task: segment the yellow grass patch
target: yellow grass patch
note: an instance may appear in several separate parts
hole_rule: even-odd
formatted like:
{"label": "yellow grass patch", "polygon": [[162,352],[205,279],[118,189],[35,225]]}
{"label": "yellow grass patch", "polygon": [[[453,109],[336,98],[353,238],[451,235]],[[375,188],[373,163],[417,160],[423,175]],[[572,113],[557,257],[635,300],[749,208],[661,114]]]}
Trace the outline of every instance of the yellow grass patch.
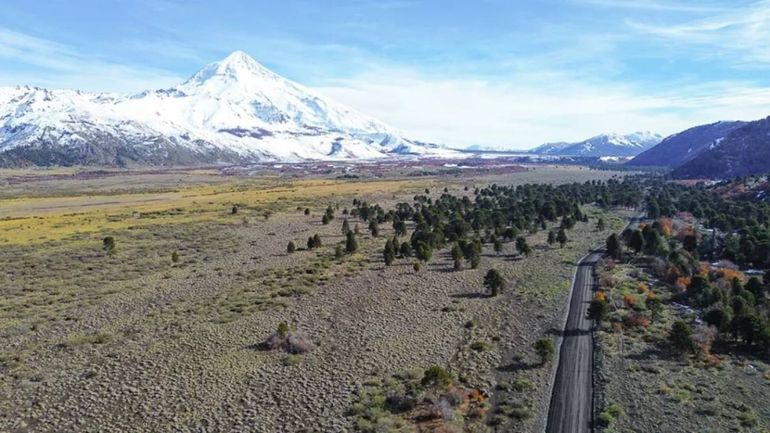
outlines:
{"label": "yellow grass patch", "polygon": [[194,186],[171,192],[154,192],[107,195],[30,198],[17,198],[0,200],[0,244],[29,244],[61,239],[78,234],[98,233],[135,227],[214,220],[240,222],[243,217],[258,216],[243,212],[229,216],[229,211],[233,205],[254,209],[291,210],[299,204],[306,205],[323,199],[327,201],[334,196],[345,197],[397,192],[409,188],[425,188],[431,181],[397,180],[366,181],[318,180],[302,180],[287,182],[272,180],[247,181],[239,180],[228,184]]}

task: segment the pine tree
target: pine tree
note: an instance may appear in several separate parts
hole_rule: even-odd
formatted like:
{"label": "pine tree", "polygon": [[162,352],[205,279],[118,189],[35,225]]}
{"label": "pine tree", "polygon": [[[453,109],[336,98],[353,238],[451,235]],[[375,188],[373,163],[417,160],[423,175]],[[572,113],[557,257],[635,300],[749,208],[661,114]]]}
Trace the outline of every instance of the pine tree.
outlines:
{"label": "pine tree", "polygon": [[407,242],[403,242],[400,247],[399,252],[402,257],[411,257],[412,253],[411,245]]}
{"label": "pine tree", "polygon": [[606,247],[608,255],[615,260],[619,260],[622,256],[622,247],[617,235],[613,233],[613,234],[608,237],[606,243]]}
{"label": "pine tree", "polygon": [[393,242],[390,238],[386,243],[383,253],[384,257],[385,265],[390,266],[395,259],[395,247]]}
{"label": "pine tree", "polygon": [[349,222],[347,218],[346,217],[343,221],[341,230],[343,235],[343,236],[347,236],[347,234],[350,230]]}
{"label": "pine tree", "polygon": [[554,231],[552,229],[548,234],[547,242],[549,245],[553,245],[556,241],[556,235]]}
{"label": "pine tree", "polygon": [[346,237],[345,251],[350,254],[354,253],[358,248],[358,244],[354,233],[349,231]]}
{"label": "pine tree", "polygon": [[597,230],[601,231],[605,230],[605,221],[604,219],[600,217],[597,221],[596,228],[597,226]]}
{"label": "pine tree", "polygon": [[499,254],[502,250],[503,246],[501,241],[497,236],[493,234],[491,238],[493,244],[493,248],[496,253]]}
{"label": "pine tree", "polygon": [[372,219],[369,225],[369,229],[373,237],[377,237],[379,234],[379,227],[377,222],[376,219]]}
{"label": "pine tree", "polygon": [[645,245],[645,240],[641,230],[636,229],[632,232],[628,242],[628,246],[633,250],[636,255],[643,250]]}
{"label": "pine tree", "polygon": [[516,240],[516,245],[515,245],[518,252],[523,255],[528,256],[530,255],[532,251],[526,240],[526,238],[522,237],[518,237]]}
{"label": "pine tree", "polygon": [[487,273],[484,278],[484,286],[490,290],[491,296],[497,296],[505,288],[506,282],[500,273],[495,269],[490,269]]}
{"label": "pine tree", "polygon": [[287,246],[287,253],[291,254],[291,253],[295,252],[296,248],[296,247],[293,241],[290,241]]}
{"label": "pine tree", "polygon": [[568,240],[566,233],[564,229],[560,229],[557,234],[556,239],[559,243],[562,248],[564,247]]}

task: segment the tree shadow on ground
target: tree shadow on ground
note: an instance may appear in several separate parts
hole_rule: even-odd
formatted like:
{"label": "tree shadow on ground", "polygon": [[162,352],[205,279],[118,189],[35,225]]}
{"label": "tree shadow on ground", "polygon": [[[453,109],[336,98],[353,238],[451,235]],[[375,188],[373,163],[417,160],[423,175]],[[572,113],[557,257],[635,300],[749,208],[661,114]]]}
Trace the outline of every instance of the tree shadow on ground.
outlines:
{"label": "tree shadow on ground", "polygon": [[263,352],[271,351],[270,350],[266,343],[267,342],[258,342],[260,343],[256,343],[248,345],[243,346],[244,349],[249,350]]}
{"label": "tree shadow on ground", "polygon": [[539,368],[543,365],[538,362],[534,363],[530,363],[522,360],[513,360],[512,362],[506,365],[502,365],[497,367],[497,371],[502,372],[514,372],[531,370]]}
{"label": "tree shadow on ground", "polygon": [[450,298],[459,299],[482,299],[489,298],[493,297],[489,294],[476,292],[471,292],[473,293],[462,293],[449,295]]}

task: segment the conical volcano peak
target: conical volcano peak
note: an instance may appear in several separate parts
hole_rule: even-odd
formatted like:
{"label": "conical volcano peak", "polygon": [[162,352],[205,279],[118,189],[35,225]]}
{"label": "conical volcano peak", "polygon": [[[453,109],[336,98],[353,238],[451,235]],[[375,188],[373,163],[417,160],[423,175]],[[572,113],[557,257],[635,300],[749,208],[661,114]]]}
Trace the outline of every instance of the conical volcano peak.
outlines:
{"label": "conical volcano peak", "polygon": [[219,64],[219,68],[224,70],[243,71],[248,71],[267,70],[260,63],[243,51],[238,50],[233,52],[217,63]]}
{"label": "conical volcano peak", "polygon": [[256,78],[260,78],[279,79],[280,77],[263,66],[245,52],[239,50],[233,52],[220,61],[208,64],[189,79],[185,84],[202,84],[214,78],[225,79],[229,81],[247,81]]}

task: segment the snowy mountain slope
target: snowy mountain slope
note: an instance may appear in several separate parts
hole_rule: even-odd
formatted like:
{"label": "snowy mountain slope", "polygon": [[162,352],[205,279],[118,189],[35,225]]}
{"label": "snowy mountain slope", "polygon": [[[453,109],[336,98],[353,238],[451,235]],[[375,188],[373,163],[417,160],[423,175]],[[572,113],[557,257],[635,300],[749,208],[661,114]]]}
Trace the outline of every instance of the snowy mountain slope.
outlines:
{"label": "snowy mountain slope", "polygon": [[680,178],[701,178],[722,179],[766,173],[770,170],[770,117],[749,122],[732,122],[732,128],[723,136],[716,139],[702,147],[696,155],[673,169],[672,176]]}
{"label": "snowy mountain slope", "polygon": [[170,89],[147,91],[133,95],[96,94],[67,90],[52,90],[26,87],[0,88],[0,165],[96,164],[187,164],[265,160],[283,161],[372,159],[404,154],[425,155],[450,155],[452,151],[412,141],[383,123],[320,96],[270,71],[243,52],[236,51],[221,61],[207,65],[182,84]]}
{"label": "snowy mountain slope", "polygon": [[613,156],[633,156],[659,143],[662,138],[660,135],[645,131],[646,132],[637,132],[626,135],[621,135],[613,133],[599,135],[577,143],[569,143],[561,142],[544,144],[531,150],[530,153],[541,155],[586,156],[596,157]]}
{"label": "snowy mountain slope", "polygon": [[746,122],[734,121],[721,121],[715,123],[693,127],[667,137],[657,145],[636,156],[626,164],[634,166],[644,166],[677,167],[694,158],[710,146],[722,140],[734,130],[744,125]]}

